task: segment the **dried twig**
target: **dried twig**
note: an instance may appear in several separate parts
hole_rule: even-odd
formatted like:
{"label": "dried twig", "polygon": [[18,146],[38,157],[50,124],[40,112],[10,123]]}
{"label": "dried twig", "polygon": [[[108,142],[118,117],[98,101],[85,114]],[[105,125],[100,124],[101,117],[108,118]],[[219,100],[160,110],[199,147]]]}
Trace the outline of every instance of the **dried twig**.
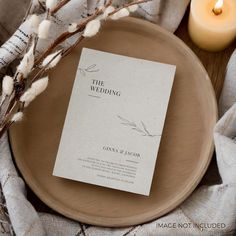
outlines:
{"label": "dried twig", "polygon": [[143,127],[139,127],[135,122],[131,121],[129,121],[129,120],[118,115],[117,117],[121,120],[121,124],[125,126],[128,126],[133,130],[139,133],[143,136],[154,137],[159,136],[161,135],[155,135],[150,133],[147,128],[143,121],[140,122],[142,126]]}
{"label": "dried twig", "polygon": [[[50,16],[55,14],[68,3],[71,1],[69,0],[62,0],[55,6],[50,5],[50,3],[46,1],[46,5],[47,7],[45,17],[42,21],[37,29],[38,33],[30,36],[31,39],[29,45],[35,45],[30,47],[29,47],[23,58],[12,79],[4,77],[3,96],[5,99],[2,103],[7,109],[0,109],[0,117],[4,117],[0,121],[0,138],[6,130],[15,122],[22,117],[22,112],[27,105],[39,94],[47,87],[48,79],[46,78],[40,79],[48,70],[57,64],[61,57],[65,57],[67,55],[86,37],[90,37],[96,34],[100,27],[100,21],[107,19],[116,14],[115,19],[118,19],[128,14],[131,10],[130,6],[144,3],[151,0],[135,0],[118,7],[111,7],[112,3],[112,0],[106,1],[105,5],[99,8],[95,8],[94,13],[86,17],[78,24],[72,23],[74,24],[72,29],[66,31],[57,37],[51,45],[35,60],[35,53],[39,36],[40,37],[45,37],[48,33],[50,25]],[[54,53],[54,51],[58,46],[69,38],[78,34],[78,37],[74,44],[65,49],[58,52],[59,53]],[[142,124],[142,129],[137,126],[133,126],[132,128],[139,132],[143,131],[147,135],[151,136],[143,123]],[[26,15],[26,19],[32,8],[32,3],[28,9]],[[104,12],[109,8],[109,14],[104,16]],[[13,116],[16,111],[18,113],[17,116]],[[93,27],[89,28],[89,27],[93,23]],[[127,9],[122,12],[121,9]]]}
{"label": "dried twig", "polygon": [[[68,31],[61,34],[50,46],[41,56],[37,59],[36,64],[37,65],[51,52],[60,44],[69,38],[78,33],[81,33],[85,28],[85,27],[88,23],[89,22],[95,19],[102,13],[104,9],[100,8],[95,10],[94,14],[86,18],[77,26],[77,30],[73,32],[68,32]],[[130,3],[125,4],[119,7],[115,10],[113,12],[109,13],[109,16],[111,16],[118,12],[120,10],[124,8],[126,8],[130,6],[145,3],[150,1],[152,0],[137,0],[139,1],[134,1]],[[113,1],[109,0],[104,7],[105,8],[106,8],[112,4],[112,2]],[[83,39],[83,37],[80,38],[76,42],[75,46],[79,44]],[[65,53],[65,55],[68,55],[68,53]]]}

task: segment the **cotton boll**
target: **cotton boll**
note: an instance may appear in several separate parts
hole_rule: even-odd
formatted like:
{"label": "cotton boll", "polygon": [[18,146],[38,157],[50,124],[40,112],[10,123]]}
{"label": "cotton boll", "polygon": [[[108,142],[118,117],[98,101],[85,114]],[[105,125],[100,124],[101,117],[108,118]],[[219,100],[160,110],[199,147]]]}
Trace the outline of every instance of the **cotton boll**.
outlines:
{"label": "cotton boll", "polygon": [[34,48],[35,44],[33,43],[28,51],[25,55],[25,56],[27,59],[28,64],[28,68],[29,72],[30,72],[34,65]]}
{"label": "cotton boll", "polygon": [[22,74],[24,78],[26,78],[28,74],[29,68],[28,70],[27,60],[25,60],[25,56],[21,61],[18,67],[17,66],[18,71]]}
{"label": "cotton boll", "polygon": [[35,94],[35,90],[30,88],[31,89],[29,89],[20,97],[20,101],[25,103],[26,108],[30,103],[31,102],[35,99],[36,95]]}
{"label": "cotton boll", "polygon": [[22,120],[23,118],[23,112],[19,112],[15,113],[11,119],[12,122],[17,122]]}
{"label": "cotton boll", "polygon": [[138,5],[136,4],[134,5],[132,5],[128,7],[129,12],[134,12],[138,10]]}
{"label": "cotton boll", "polygon": [[48,77],[44,77],[34,82],[28,90],[20,97],[20,101],[24,103],[25,103],[25,107],[26,107],[40,94],[47,88],[48,84]]}
{"label": "cotton boll", "polygon": [[51,21],[49,20],[44,20],[39,24],[38,33],[38,37],[42,39],[46,39],[48,37],[49,31],[51,25]]}
{"label": "cotton boll", "polygon": [[37,32],[40,22],[40,17],[35,14],[33,14],[33,16],[32,14],[28,20],[28,23],[31,28],[34,29],[35,32]]}
{"label": "cotton boll", "polygon": [[109,15],[109,14],[115,10],[116,9],[112,6],[108,6],[104,11],[103,16],[102,14],[102,19],[106,19]]}
{"label": "cotton boll", "polygon": [[52,9],[53,8],[57,5],[58,1],[56,0],[46,0],[46,6],[48,9]]}
{"label": "cotton boll", "polygon": [[48,84],[48,76],[43,78],[42,78],[33,83],[31,87],[34,91],[36,97],[37,96],[40,94],[47,88]]}
{"label": "cotton boll", "polygon": [[71,23],[68,27],[68,32],[72,33],[76,31],[77,29],[77,23]]}
{"label": "cotton boll", "polygon": [[24,56],[19,65],[17,69],[18,69],[19,72],[22,73],[23,77],[26,78],[30,72],[34,65],[34,43],[30,48],[29,50]]}
{"label": "cotton boll", "polygon": [[125,8],[121,9],[121,10],[117,12],[120,18],[129,16],[129,12],[127,8]]}
{"label": "cotton boll", "polygon": [[4,95],[6,95],[10,96],[13,91],[14,86],[14,82],[12,77],[8,76],[6,76],[3,78],[2,85],[2,91]]}
{"label": "cotton boll", "polygon": [[83,34],[84,37],[91,37],[97,34],[99,30],[101,25],[100,20],[95,19],[95,20],[90,21],[86,26]]}
{"label": "cotton boll", "polygon": [[52,68],[56,66],[62,57],[62,56],[60,52],[62,52],[60,51],[62,50],[58,51],[49,55],[43,60],[42,65],[44,67]]}
{"label": "cotton boll", "polygon": [[113,20],[117,20],[124,17],[129,16],[129,12],[127,8],[123,8],[117,12],[109,17]]}

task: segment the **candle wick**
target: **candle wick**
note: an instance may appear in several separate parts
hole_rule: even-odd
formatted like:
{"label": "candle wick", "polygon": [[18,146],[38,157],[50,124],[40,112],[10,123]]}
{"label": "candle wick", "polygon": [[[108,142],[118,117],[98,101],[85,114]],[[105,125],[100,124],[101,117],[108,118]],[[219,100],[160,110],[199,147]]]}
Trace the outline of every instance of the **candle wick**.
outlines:
{"label": "candle wick", "polygon": [[215,6],[212,10],[215,15],[219,15],[222,14],[222,8],[215,8]]}

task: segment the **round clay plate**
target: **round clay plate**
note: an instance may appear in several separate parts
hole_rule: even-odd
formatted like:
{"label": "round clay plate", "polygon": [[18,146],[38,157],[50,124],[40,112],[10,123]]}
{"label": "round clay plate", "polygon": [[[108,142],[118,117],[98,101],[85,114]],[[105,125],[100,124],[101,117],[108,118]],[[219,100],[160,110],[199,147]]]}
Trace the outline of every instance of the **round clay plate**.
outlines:
{"label": "round clay plate", "polygon": [[[86,223],[103,226],[126,226],[146,222],[166,214],[186,199],[195,188],[204,174],[211,159],[213,148],[213,128],[217,118],[217,111],[215,98],[211,83],[205,70],[197,58],[183,42],[170,33],[151,23],[139,19],[127,18],[120,21],[106,22],[97,36],[83,41],[70,55],[61,61],[59,65],[51,74],[49,89],[41,95],[27,108],[24,121],[13,126],[10,131],[11,145],[17,165],[27,183],[42,201],[55,210],[68,217]],[[150,196],[144,196],[83,183],[52,176],[53,169],[65,117],[81,51],[83,47],[139,58],[176,65],[177,69],[169,106],[153,179]]]}

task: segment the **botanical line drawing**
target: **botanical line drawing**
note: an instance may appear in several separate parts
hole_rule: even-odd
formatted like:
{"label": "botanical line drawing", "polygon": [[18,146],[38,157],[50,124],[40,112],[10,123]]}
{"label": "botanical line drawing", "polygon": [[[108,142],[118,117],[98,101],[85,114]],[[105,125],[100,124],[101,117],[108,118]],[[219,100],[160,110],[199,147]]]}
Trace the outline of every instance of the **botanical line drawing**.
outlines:
{"label": "botanical line drawing", "polygon": [[91,65],[86,68],[79,68],[80,73],[84,76],[87,74],[85,73],[92,73],[99,72],[99,69],[95,67],[97,67],[97,65],[95,64],[93,64]]}
{"label": "botanical line drawing", "polygon": [[141,126],[139,126],[134,122],[122,117],[118,115],[117,117],[121,120],[121,123],[122,125],[130,127],[131,129],[137,132],[143,136],[153,137],[160,136],[162,135],[151,134],[148,130],[146,126],[143,121],[139,122],[141,123]]}

